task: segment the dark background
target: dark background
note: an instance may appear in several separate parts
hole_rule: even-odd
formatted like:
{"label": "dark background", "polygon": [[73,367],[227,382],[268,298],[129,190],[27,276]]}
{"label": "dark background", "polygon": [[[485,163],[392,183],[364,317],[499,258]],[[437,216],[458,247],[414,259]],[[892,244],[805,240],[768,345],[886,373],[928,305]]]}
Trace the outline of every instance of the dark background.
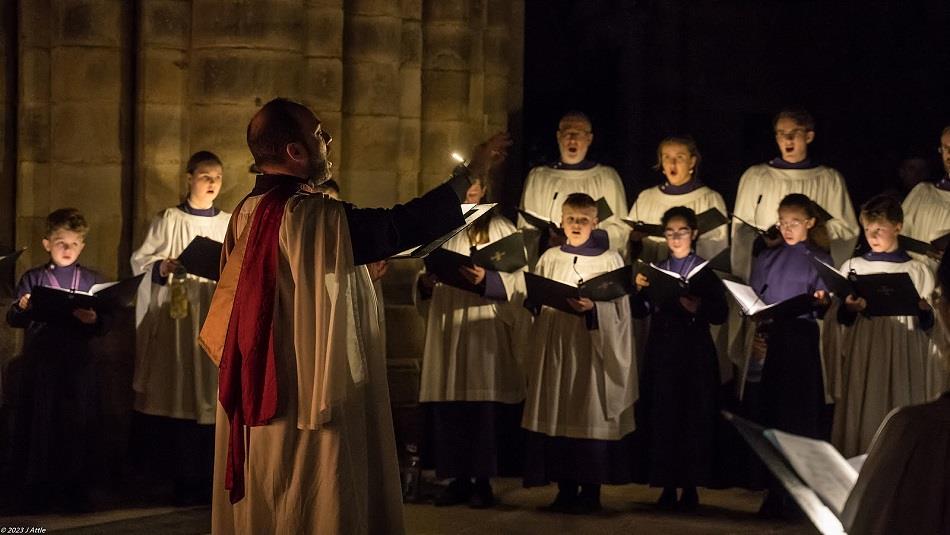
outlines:
{"label": "dark background", "polygon": [[931,162],[933,175],[943,171],[936,150],[941,129],[950,122],[950,39],[950,3],[946,0],[838,2],[834,1],[644,0],[530,0],[526,1],[523,178],[531,166],[557,158],[555,135],[559,115],[576,108],[592,116],[595,136],[589,157],[618,168],[631,202],[640,190],[660,183],[662,175],[654,169],[656,144],[668,134],[692,134],[702,154],[702,177],[732,205],[739,177],[746,167],[778,156],[771,127],[772,116],[784,106],[803,106],[817,118],[816,139],[808,153],[819,162],[837,168],[845,176],[855,206],[896,181],[898,162],[910,151],[923,152]]}

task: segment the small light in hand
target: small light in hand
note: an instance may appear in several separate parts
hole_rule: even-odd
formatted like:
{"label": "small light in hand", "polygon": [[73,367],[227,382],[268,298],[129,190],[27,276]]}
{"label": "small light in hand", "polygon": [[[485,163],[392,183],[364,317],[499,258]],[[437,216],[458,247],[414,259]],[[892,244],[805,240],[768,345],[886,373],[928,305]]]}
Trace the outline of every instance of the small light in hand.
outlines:
{"label": "small light in hand", "polygon": [[457,152],[452,152],[451,155],[452,158],[460,163],[464,163],[465,159]]}

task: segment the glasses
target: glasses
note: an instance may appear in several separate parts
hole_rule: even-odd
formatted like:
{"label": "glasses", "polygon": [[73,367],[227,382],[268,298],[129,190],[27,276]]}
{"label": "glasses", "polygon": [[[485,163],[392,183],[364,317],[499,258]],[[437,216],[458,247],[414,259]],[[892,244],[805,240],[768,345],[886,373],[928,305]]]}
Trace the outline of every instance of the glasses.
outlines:
{"label": "glasses", "polygon": [[784,221],[776,223],[775,227],[781,230],[787,230],[785,229],[792,230],[797,229],[803,225],[803,221],[797,220],[790,221]]}
{"label": "glasses", "polygon": [[323,140],[326,145],[329,145],[333,139],[331,135],[327,130],[322,129],[317,132],[317,133]]}
{"label": "glasses", "polygon": [[687,238],[692,233],[692,229],[681,229],[676,231],[670,230],[666,230],[664,233],[665,238],[672,240],[678,240]]}

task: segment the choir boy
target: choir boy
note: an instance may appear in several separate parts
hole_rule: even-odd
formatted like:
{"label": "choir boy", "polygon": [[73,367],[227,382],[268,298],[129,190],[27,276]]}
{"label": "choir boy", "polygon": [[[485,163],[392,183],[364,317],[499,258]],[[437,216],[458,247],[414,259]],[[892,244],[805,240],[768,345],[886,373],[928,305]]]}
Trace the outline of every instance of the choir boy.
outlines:
{"label": "choir boy", "polygon": [[[600,510],[600,484],[622,484],[630,481],[630,434],[634,429],[633,405],[638,395],[636,361],[634,357],[629,300],[626,295],[609,302],[595,302],[585,298],[568,298],[569,304],[578,315],[543,306],[534,324],[531,349],[525,369],[528,385],[522,426],[528,430],[524,484],[529,487],[557,481],[559,491],[549,510],[558,512],[589,513]],[[596,201],[586,193],[574,193],[566,197],[561,210],[561,221],[568,243],[545,251],[536,268],[538,275],[570,285],[622,267],[624,261],[618,252],[607,249],[590,235],[598,224]]]}
{"label": "choir boy", "polygon": [[[944,174],[936,183],[922,182],[915,187],[903,202],[904,224],[902,233],[908,236],[922,241],[929,242],[950,233],[950,125],[942,130],[939,149],[944,168]],[[926,256],[909,253],[927,264],[932,271],[937,268],[939,254]]]}
{"label": "choir boy", "polygon": [[18,486],[21,512],[36,512],[45,507],[58,507],[70,512],[81,512],[90,509],[88,494],[90,441],[98,398],[95,387],[94,356],[90,348],[91,338],[104,335],[108,328],[109,316],[93,309],[75,308],[59,320],[41,321],[35,317],[31,297],[37,287],[48,287],[66,290],[89,291],[94,284],[102,282],[99,273],[79,264],[78,260],[84,248],[88,225],[83,215],[73,207],[53,211],[47,218],[47,233],[41,244],[49,254],[48,262],[24,272],[17,286],[16,298],[5,316],[9,326],[26,329],[22,360],[22,375],[14,427],[14,480],[7,482]]}
{"label": "choir boy", "polygon": [[[899,201],[887,195],[879,195],[869,200],[861,209],[860,219],[871,250],[844,263],[839,270],[844,276],[880,273],[908,273],[921,298],[919,313],[912,316],[866,316],[867,300],[853,295],[840,296],[843,300],[834,316],[843,329],[826,326],[825,335],[840,339],[833,346],[829,361],[837,363],[835,416],[833,427],[833,442],[844,456],[852,456],[866,453],[878,428],[888,413],[897,407],[921,403],[930,400],[927,385],[931,368],[931,339],[929,333],[934,324],[934,313],[927,299],[934,292],[934,275],[923,262],[913,259],[899,246],[898,237],[902,230],[903,215]],[[940,363],[934,363],[933,369],[940,369]]]}

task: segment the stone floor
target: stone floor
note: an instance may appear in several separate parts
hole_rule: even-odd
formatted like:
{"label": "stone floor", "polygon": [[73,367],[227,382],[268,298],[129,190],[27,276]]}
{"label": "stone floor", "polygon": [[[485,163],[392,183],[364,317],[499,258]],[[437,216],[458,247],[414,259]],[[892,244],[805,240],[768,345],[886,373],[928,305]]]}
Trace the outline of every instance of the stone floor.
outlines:
{"label": "stone floor", "polygon": [[[437,508],[426,504],[410,504],[406,506],[407,533],[418,535],[467,534],[588,534],[603,535],[617,533],[646,534],[750,534],[809,535],[817,532],[805,521],[794,523],[761,520],[754,515],[763,494],[738,489],[720,490],[701,490],[700,495],[702,504],[697,512],[689,515],[657,512],[650,506],[657,496],[657,490],[635,485],[604,488],[603,496],[604,512],[597,515],[581,517],[538,512],[537,508],[553,499],[556,487],[523,489],[518,479],[500,479],[495,482],[495,490],[500,503],[491,510],[474,510],[464,507]],[[210,513],[209,508],[144,507],[114,510],[74,516],[54,515],[0,518],[0,527],[41,527],[53,532],[81,535],[106,534],[147,534],[180,535],[209,533]]]}

